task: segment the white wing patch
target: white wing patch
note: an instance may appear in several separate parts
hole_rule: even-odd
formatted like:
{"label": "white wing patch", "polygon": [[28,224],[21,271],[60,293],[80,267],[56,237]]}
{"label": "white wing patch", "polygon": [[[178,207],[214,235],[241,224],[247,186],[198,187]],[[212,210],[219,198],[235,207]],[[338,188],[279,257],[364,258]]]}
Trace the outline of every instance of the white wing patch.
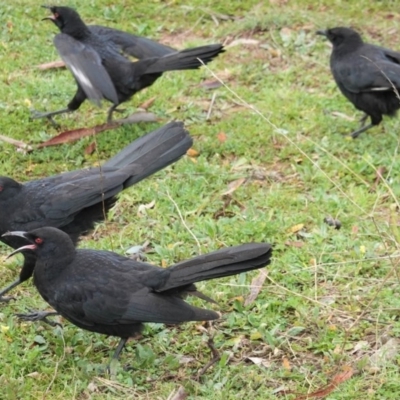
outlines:
{"label": "white wing patch", "polygon": [[374,91],[386,91],[393,90],[393,88],[391,87],[375,87],[377,88],[372,88],[369,90]]}
{"label": "white wing patch", "polygon": [[81,84],[91,88],[92,90],[96,90],[91,82],[82,71],[81,71],[77,68],[71,64],[69,66],[73,74],[74,74],[76,78]]}

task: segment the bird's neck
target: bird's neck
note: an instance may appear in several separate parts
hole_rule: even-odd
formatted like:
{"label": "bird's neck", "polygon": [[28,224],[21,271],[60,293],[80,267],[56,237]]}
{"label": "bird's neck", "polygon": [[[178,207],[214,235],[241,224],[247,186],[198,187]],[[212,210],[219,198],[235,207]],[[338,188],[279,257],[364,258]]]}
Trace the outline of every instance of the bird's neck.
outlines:
{"label": "bird's neck", "polygon": [[89,29],[85,24],[83,21],[74,21],[74,23],[69,25],[70,24],[66,24],[63,28],[61,32],[67,34],[78,40],[81,40],[90,36],[91,34],[90,30]]}
{"label": "bird's neck", "polygon": [[[49,252],[44,256],[38,256],[34,269],[34,281],[40,293],[43,286],[47,286],[49,282],[54,282],[62,278],[63,272],[68,269],[73,260],[75,256],[76,251],[74,247],[71,247],[70,251],[66,250],[61,253],[58,248],[55,253]],[[57,252],[58,254],[54,254]]]}
{"label": "bird's neck", "polygon": [[334,52],[337,54],[344,54],[353,53],[359,49],[363,44],[363,42],[361,38],[354,36],[356,37],[348,38],[346,42],[338,45],[334,46]]}

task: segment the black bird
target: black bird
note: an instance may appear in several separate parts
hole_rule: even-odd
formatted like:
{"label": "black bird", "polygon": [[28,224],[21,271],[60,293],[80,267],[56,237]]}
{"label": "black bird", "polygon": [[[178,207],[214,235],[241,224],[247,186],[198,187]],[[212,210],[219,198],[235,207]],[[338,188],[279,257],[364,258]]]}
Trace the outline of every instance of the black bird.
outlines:
{"label": "black bird", "polygon": [[60,314],[76,326],[89,331],[120,337],[121,339],[113,357],[117,359],[128,338],[140,331],[144,322],[175,324],[187,321],[197,321],[219,319],[219,314],[213,311],[192,306],[183,300],[184,295],[193,295],[203,298],[207,297],[195,289],[196,282],[234,275],[243,272],[261,268],[270,263],[272,250],[270,245],[265,243],[252,243],[223,249],[184,261],[165,269],[145,263],[135,261],[112,252],[87,249],[75,249],[74,243],[66,233],[50,226],[26,232],[7,232],[4,237],[22,237],[30,243],[19,248],[10,255],[22,252],[33,252],[37,258],[34,270],[34,283],[41,296]]}
{"label": "black bird", "polygon": [[[362,126],[350,134],[354,138],[372,127],[381,123],[383,115],[394,116],[400,107],[400,99],[399,95],[400,85],[400,53],[383,47],[365,43],[359,34],[351,28],[337,27],[324,31],[320,31],[316,33],[327,37],[333,46],[330,61],[330,65],[333,76],[339,88],[345,97],[359,110],[363,111],[365,115],[361,120]],[[370,117],[371,123],[365,126],[366,119]]]}
{"label": "black bird", "polygon": [[49,117],[62,113],[76,111],[84,101],[88,99],[99,105],[103,98],[113,103],[108,112],[107,122],[111,121],[113,112],[118,105],[128,100],[137,92],[152,85],[165,71],[196,69],[209,62],[224,50],[222,45],[218,44],[209,45],[142,59],[133,63],[120,52],[121,46],[115,44],[115,39],[105,41],[105,37],[88,28],[74,9],[68,7],[48,6],[53,15],[44,19],[50,19],[62,31],[54,37],[54,43],[61,57],[75,78],[78,88],[75,95],[66,108],[52,112],[36,114],[34,118]]}
{"label": "black bird", "polygon": [[[78,170],[20,184],[11,178],[0,176],[0,235],[12,230],[30,230],[45,226],[52,226],[61,229],[71,237],[73,243],[77,243],[80,236],[93,229],[95,223],[105,219],[107,213],[117,200],[116,195],[123,190],[133,185],[176,161],[185,154],[192,144],[192,140],[181,122],[172,122],[136,140],[100,167]],[[0,300],[7,301],[2,296],[16,286],[32,276],[35,260],[33,253],[27,253],[18,279],[0,292]],[[1,241],[14,248],[18,248],[25,242],[18,238],[8,237],[0,237]]]}

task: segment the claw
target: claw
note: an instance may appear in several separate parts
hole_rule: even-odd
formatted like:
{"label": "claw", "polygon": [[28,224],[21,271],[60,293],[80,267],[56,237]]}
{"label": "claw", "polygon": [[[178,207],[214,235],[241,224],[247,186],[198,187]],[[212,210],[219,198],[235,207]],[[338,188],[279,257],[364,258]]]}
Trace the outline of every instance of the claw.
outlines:
{"label": "claw", "polygon": [[60,125],[53,119],[53,115],[48,115],[52,113],[40,112],[39,112],[35,110],[31,110],[31,119],[36,119],[47,118],[50,123],[56,128],[58,128]]}
{"label": "claw", "polygon": [[31,322],[42,321],[54,327],[57,326],[63,327],[60,323],[49,320],[47,317],[52,316],[58,315],[58,313],[53,311],[54,312],[40,311],[32,311],[31,313],[27,314],[16,314],[14,315],[20,319],[18,320]]}

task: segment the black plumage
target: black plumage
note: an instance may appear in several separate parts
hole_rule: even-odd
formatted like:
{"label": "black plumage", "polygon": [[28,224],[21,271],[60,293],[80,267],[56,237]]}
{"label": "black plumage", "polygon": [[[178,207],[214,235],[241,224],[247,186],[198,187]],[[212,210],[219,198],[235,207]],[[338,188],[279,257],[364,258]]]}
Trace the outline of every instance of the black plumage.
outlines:
{"label": "black plumage", "polygon": [[30,242],[12,253],[25,252],[33,252],[36,257],[34,272],[34,283],[41,296],[62,316],[80,328],[90,331],[120,337],[121,341],[114,355],[117,359],[127,339],[141,330],[143,323],[150,322],[173,324],[189,321],[216,320],[220,315],[213,311],[192,306],[182,299],[185,295],[198,293],[195,286],[196,282],[234,275],[243,272],[261,268],[270,263],[272,250],[270,245],[265,243],[252,243],[223,249],[184,261],[165,269],[130,259],[112,252],[87,249],[75,249],[74,243],[68,235],[60,230],[50,227],[46,227],[27,232],[7,232],[4,237],[21,237]]}
{"label": "black plumage", "polygon": [[[333,46],[330,61],[330,65],[333,76],[339,88],[346,98],[359,110],[363,111],[365,115],[361,120],[362,124],[360,128],[350,134],[355,139],[359,134],[382,122],[383,115],[394,116],[400,107],[400,103],[398,91],[400,87],[400,53],[389,49],[364,42],[360,35],[352,29],[343,27],[337,27],[323,31],[316,32],[327,37]],[[370,125],[364,125],[368,117],[371,121]]]}
{"label": "black plumage", "polygon": [[112,45],[119,49],[120,52],[133,57],[137,59],[141,59],[155,57],[161,57],[176,52],[177,50],[147,38],[136,35],[113,28],[106,27],[98,25],[88,25],[89,30],[94,34],[100,37],[102,41],[112,43]]}
{"label": "black plumage", "polygon": [[[80,236],[91,230],[96,222],[104,220],[108,211],[116,201],[116,195],[122,191],[176,161],[185,154],[192,144],[192,140],[181,122],[172,122],[134,141],[100,167],[78,170],[24,183],[19,183],[8,177],[0,177],[0,235],[11,230],[30,230],[45,226],[53,226],[61,229],[69,235],[74,243],[78,242]],[[0,292],[0,298],[11,289],[31,277],[35,261],[33,253],[27,253],[18,279]],[[1,237],[1,241],[14,248],[21,246],[21,239],[12,237]]]}
{"label": "black plumage", "polygon": [[[35,114],[34,118],[45,117],[50,118],[55,115],[77,110],[86,98],[99,105],[102,99],[106,99],[114,104],[109,108],[107,122],[111,121],[113,112],[118,105],[128,100],[137,92],[152,85],[165,71],[196,69],[204,63],[206,64],[223,51],[223,46],[219,44],[208,45],[165,54],[166,55],[146,57],[143,53],[144,58],[136,62],[132,62],[121,53],[121,48],[127,48],[127,37],[120,35],[108,41],[106,34],[98,35],[99,28],[89,29],[74,9],[68,7],[48,6],[53,15],[47,19],[51,19],[61,32],[55,36],[54,43],[61,57],[75,78],[78,88],[76,94],[65,109],[47,113]],[[153,52],[158,53],[162,50],[158,47]]]}

